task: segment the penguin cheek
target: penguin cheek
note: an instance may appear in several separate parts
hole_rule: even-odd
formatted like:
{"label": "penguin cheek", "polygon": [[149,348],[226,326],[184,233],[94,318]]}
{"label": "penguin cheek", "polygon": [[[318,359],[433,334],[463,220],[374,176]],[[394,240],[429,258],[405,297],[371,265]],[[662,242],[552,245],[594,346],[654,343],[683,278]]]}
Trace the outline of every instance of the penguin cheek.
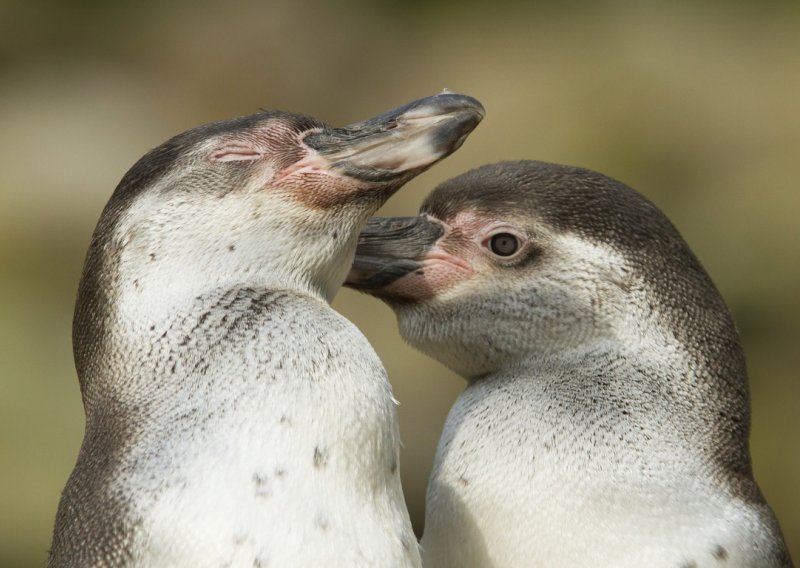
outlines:
{"label": "penguin cheek", "polygon": [[380,187],[351,178],[336,171],[312,166],[296,170],[273,181],[269,189],[275,193],[308,209],[315,210],[339,209],[344,206],[362,210],[371,215],[388,197],[394,191],[388,187]]}
{"label": "penguin cheek", "polygon": [[443,294],[471,276],[473,272],[471,268],[452,264],[446,261],[435,259],[429,259],[422,262],[420,268],[401,277],[389,284],[382,290],[380,294],[393,298],[420,301],[432,298]]}

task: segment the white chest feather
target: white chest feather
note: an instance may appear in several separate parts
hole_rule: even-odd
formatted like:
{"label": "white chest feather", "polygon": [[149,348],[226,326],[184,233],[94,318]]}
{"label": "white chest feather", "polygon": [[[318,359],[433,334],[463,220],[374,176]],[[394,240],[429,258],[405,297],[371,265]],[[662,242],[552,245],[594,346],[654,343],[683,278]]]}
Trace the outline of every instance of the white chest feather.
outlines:
{"label": "white chest feather", "polygon": [[182,321],[156,322],[130,391],[127,402],[140,411],[135,437],[112,484],[131,505],[131,515],[139,525],[132,548],[138,566],[417,566],[419,561],[400,485],[397,459],[399,443],[394,403],[381,363],[359,331],[320,301],[284,292],[263,292],[247,289],[207,296]]}
{"label": "white chest feather", "polygon": [[[687,450],[674,417],[650,412],[654,405],[642,396],[626,413],[631,422],[620,421],[618,416],[572,406],[554,394],[570,380],[559,376],[560,384],[538,376],[522,385],[507,381],[492,386],[472,385],[461,397],[450,414],[438,451],[428,492],[426,526],[422,544],[425,567],[642,567],[688,568],[762,566],[773,538],[763,524],[760,513],[716,483],[700,459]],[[646,426],[646,420],[663,420],[663,424]],[[598,406],[609,404],[598,399]],[[651,435],[663,430],[664,436]]]}

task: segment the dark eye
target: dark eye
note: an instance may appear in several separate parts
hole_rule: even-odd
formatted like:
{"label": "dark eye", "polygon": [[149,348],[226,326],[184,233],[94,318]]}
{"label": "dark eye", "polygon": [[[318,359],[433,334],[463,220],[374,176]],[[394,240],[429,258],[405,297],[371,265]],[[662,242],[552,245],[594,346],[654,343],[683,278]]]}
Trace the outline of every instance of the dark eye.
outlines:
{"label": "dark eye", "polygon": [[513,255],[519,249],[519,243],[517,237],[509,233],[499,233],[494,235],[490,238],[489,245],[490,251],[499,256],[506,257]]}

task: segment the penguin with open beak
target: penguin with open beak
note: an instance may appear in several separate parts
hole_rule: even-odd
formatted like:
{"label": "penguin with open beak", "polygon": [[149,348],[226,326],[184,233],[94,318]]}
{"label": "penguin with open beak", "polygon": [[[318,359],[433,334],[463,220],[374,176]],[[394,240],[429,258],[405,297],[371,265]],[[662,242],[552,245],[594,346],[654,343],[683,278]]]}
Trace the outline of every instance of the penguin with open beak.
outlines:
{"label": "penguin with open beak", "polygon": [[422,563],[427,567],[631,568],[788,567],[792,565],[777,522],[753,478],[748,444],[750,412],[744,357],[732,316],[707,273],[668,219],[647,199],[623,184],[587,169],[530,161],[486,165],[441,184],[424,200],[419,217],[371,219],[362,233],[347,285],[383,299],[395,312],[403,339],[463,376],[469,382],[448,415],[428,487]]}
{"label": "penguin with open beak", "polygon": [[334,129],[310,117],[281,112],[266,112],[202,126],[174,137],[141,158],[122,179],[100,217],[89,248],[79,288],[73,331],[74,354],[86,413],[85,438],[58,508],[49,567],[287,566],[420,566],[419,555],[403,498],[398,469],[399,441],[394,399],[382,365],[366,339],[329,305],[351,265],[359,230],[370,215],[406,182],[458,148],[484,115],[480,103],[466,96],[447,93],[425,98],[366,121]]}

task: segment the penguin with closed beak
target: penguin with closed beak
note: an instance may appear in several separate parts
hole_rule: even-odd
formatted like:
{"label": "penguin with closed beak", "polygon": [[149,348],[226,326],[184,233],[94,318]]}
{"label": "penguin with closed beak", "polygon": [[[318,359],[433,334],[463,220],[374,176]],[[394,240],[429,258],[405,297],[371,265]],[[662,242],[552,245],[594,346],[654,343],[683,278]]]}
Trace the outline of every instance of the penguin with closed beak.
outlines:
{"label": "penguin with closed beak", "polygon": [[530,161],[486,165],[441,184],[424,200],[419,218],[373,218],[362,233],[348,284],[383,300],[394,309],[403,339],[464,377],[469,383],[449,413],[439,444],[428,488],[422,549],[425,568],[453,567],[784,568],[792,565],[778,523],[753,478],[748,442],[750,415],[745,362],[737,331],[727,307],[705,270],[668,219],[648,200],[622,183],[587,169]]}
{"label": "penguin with closed beak", "polygon": [[398,469],[398,428],[391,388],[379,359],[358,329],[328,306],[350,268],[359,230],[370,215],[405,182],[457,149],[483,116],[482,105],[470,97],[447,93],[419,100],[369,120],[334,129],[312,118],[283,112],[266,112],[202,126],[176,136],[145,155],[126,173],[102,213],[89,247],[79,288],[73,331],[74,354],[86,415],[85,435],[77,461],[60,500],[48,566],[56,567],[420,566],[419,554],[403,498]]}

